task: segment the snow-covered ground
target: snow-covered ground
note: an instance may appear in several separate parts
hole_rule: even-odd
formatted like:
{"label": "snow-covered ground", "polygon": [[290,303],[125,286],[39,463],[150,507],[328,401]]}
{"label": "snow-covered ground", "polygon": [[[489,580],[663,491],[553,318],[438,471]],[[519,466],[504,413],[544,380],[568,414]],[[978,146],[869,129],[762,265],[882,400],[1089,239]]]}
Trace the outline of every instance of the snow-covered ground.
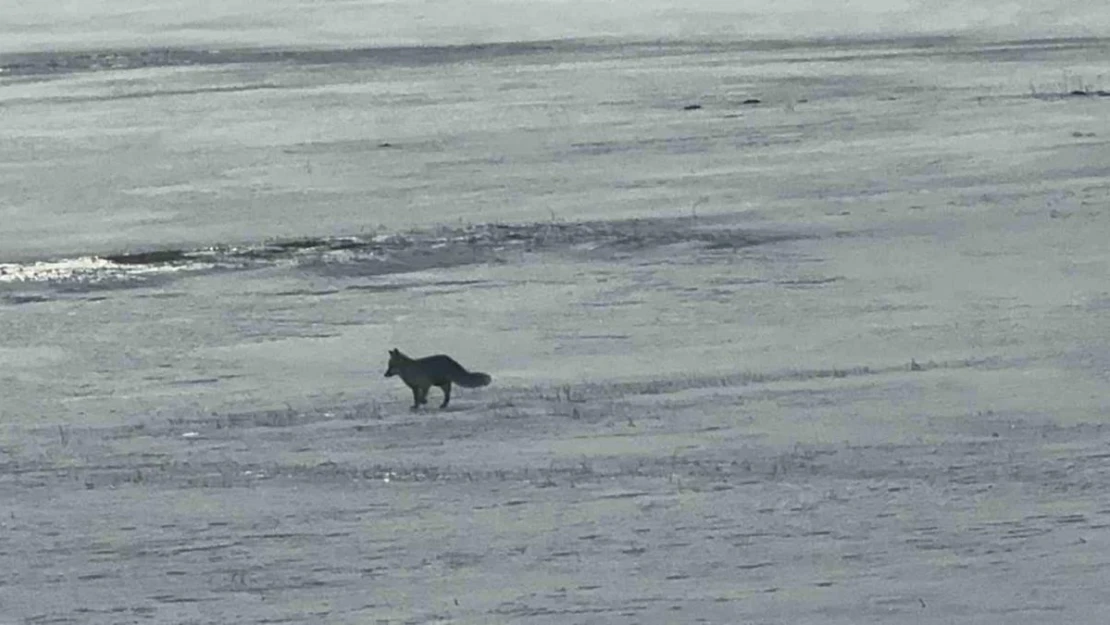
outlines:
{"label": "snow-covered ground", "polygon": [[[1110,549],[1110,395],[1110,246],[1110,97],[1068,95],[1075,85],[1105,90],[1106,41],[991,44],[960,40],[760,47],[728,43],[560,48],[423,66],[259,62],[87,72],[5,84],[0,295],[0,498],[0,622],[445,623],[988,623],[1101,622]],[[408,389],[382,376],[389,347],[420,355],[443,352],[495,378],[492,387],[456,390],[450,409],[410,413]],[[360,248],[343,245],[250,249],[269,237],[363,237]],[[177,255],[242,244],[239,266],[175,264]],[[124,251],[170,254],[128,274]]]}

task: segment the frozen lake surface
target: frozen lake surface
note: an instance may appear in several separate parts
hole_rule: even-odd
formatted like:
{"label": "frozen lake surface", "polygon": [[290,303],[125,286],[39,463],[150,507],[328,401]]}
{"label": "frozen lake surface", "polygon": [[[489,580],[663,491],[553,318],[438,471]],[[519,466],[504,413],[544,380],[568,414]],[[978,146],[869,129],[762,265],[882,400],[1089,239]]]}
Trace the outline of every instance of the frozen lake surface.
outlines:
{"label": "frozen lake surface", "polygon": [[[50,15],[22,7],[0,54],[0,497],[0,623],[587,623],[988,623],[1101,622],[1109,552],[1110,268],[1109,40],[1092,38],[945,36],[930,31],[876,40],[841,24],[834,39],[772,39],[791,11],[764,15],[762,37],[637,36],[659,23],[577,14],[586,26],[513,39],[466,29],[466,18],[362,42],[341,10],[291,38],[289,19],[250,22],[235,5],[206,23],[141,13],[79,32],[80,14],[46,30]],[[410,413],[408,389],[382,375],[390,347],[416,355],[444,352],[495,378],[490,388],[457,390],[449,410]],[[898,12],[863,12],[880,31],[894,23]],[[1098,25],[1097,9],[1076,2],[1072,13]],[[1061,11],[1041,20],[1044,28],[1073,26]],[[708,22],[709,4],[685,26]],[[159,46],[126,45],[141,35]]]}

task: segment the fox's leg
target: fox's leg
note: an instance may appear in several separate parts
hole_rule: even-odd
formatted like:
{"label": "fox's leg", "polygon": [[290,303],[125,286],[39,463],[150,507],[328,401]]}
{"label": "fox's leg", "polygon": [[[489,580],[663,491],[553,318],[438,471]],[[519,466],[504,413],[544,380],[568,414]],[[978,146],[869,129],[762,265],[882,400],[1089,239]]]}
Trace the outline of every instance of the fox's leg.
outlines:
{"label": "fox's leg", "polygon": [[428,393],[430,389],[430,386],[421,387],[420,398],[420,402],[423,406],[427,404],[427,399]]}
{"label": "fox's leg", "polygon": [[411,409],[416,411],[419,407],[421,402],[420,399],[420,394],[419,387],[413,386],[412,388],[414,403]]}
{"label": "fox's leg", "polygon": [[451,389],[451,383],[449,380],[439,387],[443,390],[444,398],[440,408],[446,408],[448,404],[450,399]]}

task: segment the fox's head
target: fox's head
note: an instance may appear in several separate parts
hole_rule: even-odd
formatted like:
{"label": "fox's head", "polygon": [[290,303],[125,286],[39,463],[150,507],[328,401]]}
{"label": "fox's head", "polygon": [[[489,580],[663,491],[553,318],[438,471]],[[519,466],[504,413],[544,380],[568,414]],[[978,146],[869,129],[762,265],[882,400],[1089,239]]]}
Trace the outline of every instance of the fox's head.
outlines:
{"label": "fox's head", "polygon": [[398,349],[394,348],[394,349],[389,350],[389,358],[387,370],[385,373],[385,377],[389,377],[400,374],[400,367],[407,359]]}

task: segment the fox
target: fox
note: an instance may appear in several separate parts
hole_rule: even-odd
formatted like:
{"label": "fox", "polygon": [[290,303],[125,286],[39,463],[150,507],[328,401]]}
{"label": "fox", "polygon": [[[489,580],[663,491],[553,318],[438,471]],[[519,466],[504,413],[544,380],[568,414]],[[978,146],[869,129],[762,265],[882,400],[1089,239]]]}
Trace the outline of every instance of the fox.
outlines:
{"label": "fox", "polygon": [[433,385],[442,389],[444,396],[440,409],[447,408],[450,399],[452,382],[467,388],[483,387],[491,383],[491,376],[481,372],[470,372],[449,356],[441,354],[415,359],[411,358],[394,348],[389,351],[389,359],[385,377],[400,376],[403,382],[411,388],[414,400],[412,410],[417,410],[422,404],[426,404],[428,392]]}

